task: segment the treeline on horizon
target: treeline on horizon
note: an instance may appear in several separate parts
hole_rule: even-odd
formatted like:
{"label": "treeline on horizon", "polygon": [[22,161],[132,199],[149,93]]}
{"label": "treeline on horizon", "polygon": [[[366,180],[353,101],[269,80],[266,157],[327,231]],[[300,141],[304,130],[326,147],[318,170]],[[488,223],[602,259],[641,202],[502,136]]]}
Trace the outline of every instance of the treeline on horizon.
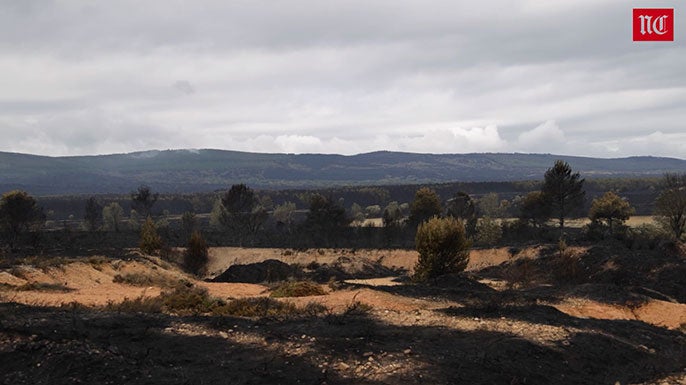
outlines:
{"label": "treeline on horizon", "polygon": [[[6,244],[1,253],[93,250],[102,248],[117,249],[136,247],[140,236],[140,248],[156,252],[188,245],[189,239],[215,246],[241,246],[291,248],[298,249],[315,247],[352,248],[414,248],[419,227],[433,219],[457,219],[462,223],[470,243],[485,247],[535,241],[616,239],[635,247],[654,247],[663,239],[681,240],[686,224],[686,174],[665,174],[662,178],[600,179],[586,181],[565,162],[558,159],[540,181],[456,183],[362,187],[335,187],[317,190],[254,190],[244,184],[235,184],[224,190],[204,194],[160,195],[144,184],[127,195],[33,197],[25,191],[14,190],[3,193],[0,203],[0,223]],[[643,224],[634,229],[624,224],[630,216],[655,214],[659,224]],[[565,221],[575,218],[589,218],[591,222],[579,228],[565,226]]]}
{"label": "treeline on horizon", "polygon": [[[528,193],[540,189],[542,181],[538,180],[504,182],[460,182],[425,184],[411,184],[376,186],[339,186],[317,189],[256,189],[255,193],[269,205],[276,206],[290,202],[296,205],[296,210],[308,210],[311,194],[320,194],[337,201],[348,211],[355,205],[365,208],[371,206],[386,207],[390,202],[409,203],[413,200],[415,192],[422,187],[428,187],[435,191],[444,202],[449,199],[457,192],[465,192],[477,200],[489,194],[497,194],[499,199],[511,202],[524,196]],[[584,182],[587,198],[578,214],[583,217],[590,207],[592,199],[600,196],[607,191],[613,191],[625,198],[635,209],[635,215],[652,215],[654,201],[659,191],[660,177],[646,177],[644,178],[620,178],[588,179]],[[122,207],[127,215],[131,209],[131,194],[97,194],[93,195],[69,195],[37,196],[36,200],[44,212],[48,221],[80,221],[84,218],[86,201],[93,196],[102,206],[116,202]],[[196,214],[209,214],[217,201],[231,186],[221,190],[188,194],[160,194],[153,209],[153,215],[179,216],[186,212],[192,212]],[[505,212],[504,216],[514,217],[518,214],[514,205],[510,205],[511,210]]]}

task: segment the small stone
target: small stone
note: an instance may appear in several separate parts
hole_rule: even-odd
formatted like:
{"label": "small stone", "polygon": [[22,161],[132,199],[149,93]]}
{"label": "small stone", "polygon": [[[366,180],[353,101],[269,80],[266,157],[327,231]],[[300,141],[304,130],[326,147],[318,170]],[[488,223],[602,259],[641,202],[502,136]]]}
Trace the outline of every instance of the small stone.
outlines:
{"label": "small stone", "polygon": [[364,354],[363,352],[363,357],[369,357],[373,355],[373,352],[365,352]]}
{"label": "small stone", "polygon": [[406,349],[402,352],[406,355],[410,355],[412,354],[412,350],[408,348],[409,349]]}
{"label": "small stone", "polygon": [[220,333],[219,331],[219,336],[226,339],[227,338],[229,337],[228,333],[221,331]]}
{"label": "small stone", "polygon": [[337,364],[338,368],[342,370],[346,370],[350,368],[350,366],[344,362],[341,362]]}

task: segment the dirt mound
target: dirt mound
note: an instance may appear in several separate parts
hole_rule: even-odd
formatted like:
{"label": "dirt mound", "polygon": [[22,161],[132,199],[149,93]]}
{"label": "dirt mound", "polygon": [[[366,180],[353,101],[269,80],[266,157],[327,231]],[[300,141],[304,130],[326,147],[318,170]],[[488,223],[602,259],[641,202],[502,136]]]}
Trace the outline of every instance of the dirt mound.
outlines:
{"label": "dirt mound", "polygon": [[398,275],[398,273],[376,261],[372,261],[364,257],[350,256],[352,257],[344,256],[337,258],[333,263],[316,264],[308,275],[308,278],[318,282],[326,282],[332,280],[365,279],[388,277]]}
{"label": "dirt mound", "polygon": [[213,282],[229,282],[256,283],[282,281],[291,278],[300,278],[303,272],[298,268],[274,259],[270,259],[262,262],[240,265],[234,265],[230,267],[221,274],[211,280]]}

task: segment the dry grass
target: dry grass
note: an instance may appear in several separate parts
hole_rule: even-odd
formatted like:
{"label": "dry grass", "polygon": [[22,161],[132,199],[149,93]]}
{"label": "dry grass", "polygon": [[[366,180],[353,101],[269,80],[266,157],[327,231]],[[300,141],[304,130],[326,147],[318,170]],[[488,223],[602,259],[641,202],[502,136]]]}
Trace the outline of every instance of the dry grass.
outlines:
{"label": "dry grass", "polygon": [[[655,224],[653,216],[631,216],[625,223],[627,226],[634,227],[646,224]],[[590,219],[586,218],[578,218],[576,219],[569,219],[565,220],[565,226],[572,228],[580,228],[590,223]],[[549,223],[552,227],[557,223],[551,220]]]}
{"label": "dry grass", "polygon": [[161,297],[152,297],[140,296],[133,299],[126,298],[120,303],[109,302],[104,308],[105,310],[126,313],[162,313],[164,304]]}
{"label": "dry grass", "polygon": [[50,283],[32,282],[17,286],[6,284],[0,284],[0,290],[11,291],[29,291],[52,292],[59,292],[64,293],[74,291],[74,289],[70,288],[63,284],[57,283]]}
{"label": "dry grass", "polygon": [[130,313],[165,313],[185,316],[194,315],[253,317],[277,317],[303,315],[308,316],[316,316],[329,310],[324,305],[313,302],[308,303],[303,307],[297,307],[293,302],[281,301],[266,297],[251,297],[232,300],[227,302],[209,295],[207,289],[196,286],[179,285],[172,290],[164,292],[159,296],[155,297],[140,296],[132,299],[126,299],[120,303],[109,302],[103,310]]}
{"label": "dry grass", "polygon": [[274,288],[270,296],[275,298],[290,297],[295,297],[318,296],[325,295],[327,294],[319,284],[308,281],[295,281],[291,282],[286,282]]}
{"label": "dry grass", "polygon": [[530,287],[529,286],[535,281],[537,273],[535,267],[530,258],[523,258],[516,261],[512,261],[503,271],[503,277],[508,283],[508,287],[515,289]]}
{"label": "dry grass", "polygon": [[113,277],[113,282],[125,284],[133,286],[144,287],[155,286],[165,288],[171,288],[179,285],[180,281],[167,276],[142,273],[128,273],[124,274],[118,274]]}

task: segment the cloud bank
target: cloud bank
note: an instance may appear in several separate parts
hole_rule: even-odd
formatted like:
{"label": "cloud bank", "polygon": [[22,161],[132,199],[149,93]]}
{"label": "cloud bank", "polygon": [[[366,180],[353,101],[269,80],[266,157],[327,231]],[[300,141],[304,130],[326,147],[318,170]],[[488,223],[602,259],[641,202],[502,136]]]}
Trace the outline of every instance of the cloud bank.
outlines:
{"label": "cloud bank", "polygon": [[[0,136],[0,150],[55,155],[91,154],[174,148],[215,148],[265,152],[307,152],[351,154],[379,150],[443,153],[484,152],[538,152],[609,157],[640,155],[686,157],[686,72],[685,29],[676,29],[675,44],[631,43],[631,8],[640,4],[618,0],[536,2],[524,0],[468,1],[295,1],[291,2],[161,1],[75,2],[15,0],[0,3]],[[674,4],[676,15],[686,14],[686,6]]]}

